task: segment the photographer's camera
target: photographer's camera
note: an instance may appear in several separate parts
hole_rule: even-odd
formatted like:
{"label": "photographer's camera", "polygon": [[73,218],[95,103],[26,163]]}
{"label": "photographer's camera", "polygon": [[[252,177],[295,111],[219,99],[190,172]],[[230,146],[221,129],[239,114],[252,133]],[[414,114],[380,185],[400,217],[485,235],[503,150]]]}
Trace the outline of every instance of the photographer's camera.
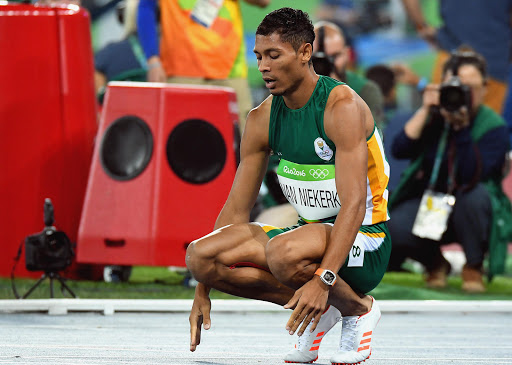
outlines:
{"label": "photographer's camera", "polygon": [[[54,225],[54,209],[51,200],[47,198],[44,204],[44,222],[45,226],[41,232],[27,236],[20,246],[11,274],[11,280],[13,292],[16,298],[26,299],[46,278],[50,279],[50,297],[54,298],[53,287],[53,280],[60,281],[62,293],[65,289],[73,298],[77,297],[73,291],[67,286],[64,280],[57,272],[67,268],[71,265],[74,254],[73,245],[66,233],[62,231],[57,230]],[[42,277],[30,288],[26,294],[21,297],[17,293],[14,282],[14,272],[21,255],[23,243],[25,248],[25,261],[26,269],[30,271],[44,271]]]}
{"label": "photographer's camera", "polygon": [[25,237],[25,262],[27,270],[32,271],[60,271],[65,269],[71,265],[74,254],[71,241],[65,233],[57,230],[54,226],[54,209],[51,200],[47,198],[44,205],[44,222],[45,226],[42,232]]}
{"label": "photographer's camera", "polygon": [[472,99],[471,90],[467,85],[462,84],[458,76],[453,76],[445,83],[441,84],[440,93],[440,107],[450,112],[455,112],[459,110],[463,107],[467,107],[467,110],[471,110]]}
{"label": "photographer's camera", "polygon": [[330,56],[325,53],[325,27],[321,26],[323,27],[318,28],[318,49],[313,53],[312,58],[313,66],[317,74],[325,76],[330,76],[334,69],[334,57]]}
{"label": "photographer's camera", "polygon": [[58,231],[53,227],[46,227],[42,232],[26,237],[25,242],[25,262],[27,270],[32,271],[60,271],[65,269],[72,264],[73,252],[70,240],[64,232]]}

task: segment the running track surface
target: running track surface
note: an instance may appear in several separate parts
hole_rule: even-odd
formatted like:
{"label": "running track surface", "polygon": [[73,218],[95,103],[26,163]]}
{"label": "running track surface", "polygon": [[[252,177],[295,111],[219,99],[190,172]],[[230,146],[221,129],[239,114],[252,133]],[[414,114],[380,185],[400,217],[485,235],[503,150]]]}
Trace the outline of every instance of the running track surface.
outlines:
{"label": "running track surface", "polygon": [[[0,364],[71,364],[76,365],[141,364],[222,365],[263,365],[284,364],[281,356],[293,347],[295,336],[288,335],[284,328],[291,312],[283,310],[268,312],[216,312],[212,309],[212,329],[203,332],[202,342],[194,354],[189,351],[189,334],[188,313],[184,311],[165,313],[127,312],[104,315],[99,312],[71,312],[66,315],[56,316],[45,313],[0,313]],[[385,311],[374,334],[372,357],[363,364],[389,365],[394,364],[420,365],[451,364],[512,364],[512,315],[506,312],[427,312],[405,313]],[[316,364],[330,364],[330,355],[336,351],[342,326],[338,324],[326,336],[321,345],[319,358]]]}

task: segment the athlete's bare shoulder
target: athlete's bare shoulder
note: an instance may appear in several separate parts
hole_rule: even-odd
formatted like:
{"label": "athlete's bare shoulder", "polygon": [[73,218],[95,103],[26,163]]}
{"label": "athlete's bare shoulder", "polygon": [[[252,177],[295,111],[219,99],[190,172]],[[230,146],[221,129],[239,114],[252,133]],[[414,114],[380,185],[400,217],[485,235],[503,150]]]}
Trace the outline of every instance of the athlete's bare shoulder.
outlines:
{"label": "athlete's bare shoulder", "polygon": [[325,127],[328,129],[337,128],[338,123],[347,123],[347,122],[359,124],[360,122],[364,127],[368,137],[373,131],[374,123],[372,115],[368,106],[360,96],[346,84],[344,85],[339,85],[333,88],[326,103],[324,119]]}
{"label": "athlete's bare shoulder", "polygon": [[248,116],[248,122],[250,118],[251,119],[254,119],[258,121],[257,123],[262,123],[266,122],[268,124],[270,120],[270,113],[272,102],[273,97],[274,96],[270,95],[257,106],[251,110]]}
{"label": "athlete's bare shoulder", "polygon": [[251,110],[248,115],[242,140],[242,145],[249,145],[259,150],[262,149],[268,149],[270,113],[272,102],[272,94],[259,105]]}
{"label": "athlete's bare shoulder", "polygon": [[326,105],[326,109],[334,106],[339,103],[357,103],[359,97],[355,91],[345,84],[343,85],[339,85],[333,88],[330,94]]}

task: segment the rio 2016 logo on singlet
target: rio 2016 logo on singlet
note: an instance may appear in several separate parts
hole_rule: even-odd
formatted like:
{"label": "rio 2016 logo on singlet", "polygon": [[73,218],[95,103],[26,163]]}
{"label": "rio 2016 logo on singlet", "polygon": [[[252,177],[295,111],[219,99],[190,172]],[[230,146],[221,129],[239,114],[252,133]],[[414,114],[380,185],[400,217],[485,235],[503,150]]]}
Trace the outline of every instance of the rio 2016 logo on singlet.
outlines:
{"label": "rio 2016 logo on singlet", "polygon": [[322,159],[326,161],[329,161],[333,156],[333,152],[324,140],[320,137],[318,137],[314,142],[314,146],[316,154]]}
{"label": "rio 2016 logo on singlet", "polygon": [[297,211],[303,219],[311,221],[332,217],[338,213],[341,205],[337,191],[335,181],[335,169],[334,164],[298,164],[287,160],[281,159],[276,172],[277,172],[279,183],[284,195]]}

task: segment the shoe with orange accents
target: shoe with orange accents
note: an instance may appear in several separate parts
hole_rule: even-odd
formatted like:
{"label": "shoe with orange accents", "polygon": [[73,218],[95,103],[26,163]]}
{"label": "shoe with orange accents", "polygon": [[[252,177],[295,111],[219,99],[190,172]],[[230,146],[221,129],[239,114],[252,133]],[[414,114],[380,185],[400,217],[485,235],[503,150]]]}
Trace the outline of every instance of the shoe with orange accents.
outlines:
{"label": "shoe with orange accents", "polygon": [[381,315],[379,307],[372,296],[372,306],[369,312],[360,316],[344,316],[342,322],[342,332],[339,351],[335,355],[331,357],[331,361],[332,365],[348,365],[359,364],[367,360],[371,354],[371,343],[374,331],[380,319]]}
{"label": "shoe with orange accents", "polygon": [[318,351],[322,340],[327,333],[341,318],[341,312],[333,306],[329,306],[320,318],[320,321],[314,332],[310,332],[311,322],[306,328],[302,336],[298,336],[298,343],[296,344],[294,349],[284,356],[284,361],[287,363],[312,363],[318,359]]}

